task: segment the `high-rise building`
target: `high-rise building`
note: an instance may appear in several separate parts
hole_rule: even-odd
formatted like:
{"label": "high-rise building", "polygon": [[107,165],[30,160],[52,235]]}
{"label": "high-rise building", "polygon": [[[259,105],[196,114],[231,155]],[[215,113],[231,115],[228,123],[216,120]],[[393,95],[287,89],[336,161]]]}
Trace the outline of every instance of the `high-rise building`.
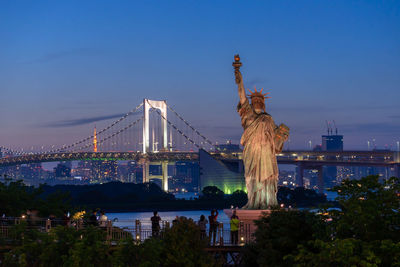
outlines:
{"label": "high-rise building", "polygon": [[54,169],[55,177],[71,177],[71,163],[69,162],[60,162]]}
{"label": "high-rise building", "polygon": [[[329,134],[327,135],[322,135],[322,151],[343,151],[343,135],[336,135]],[[336,184],[337,178],[337,167],[335,166],[326,166],[323,168],[323,172],[324,186],[327,187],[331,187]],[[334,159],[334,155],[333,158],[331,159]],[[329,157],[326,158],[329,159]]]}
{"label": "high-rise building", "polygon": [[322,151],[343,151],[343,135],[322,135]]}
{"label": "high-rise building", "polygon": [[118,166],[116,161],[112,160],[102,160],[100,161],[92,161],[92,166],[93,182],[104,182],[115,181],[117,177],[118,173]]}

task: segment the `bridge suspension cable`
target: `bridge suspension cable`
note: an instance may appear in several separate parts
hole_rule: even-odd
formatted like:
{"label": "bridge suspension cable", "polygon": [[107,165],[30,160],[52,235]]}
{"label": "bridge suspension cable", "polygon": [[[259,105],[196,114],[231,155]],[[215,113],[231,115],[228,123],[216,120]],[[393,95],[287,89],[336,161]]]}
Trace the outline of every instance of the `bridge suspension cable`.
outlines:
{"label": "bridge suspension cable", "polygon": [[[108,126],[97,132],[97,135],[99,135],[113,127],[125,119],[130,115],[137,112],[138,109],[142,107],[143,103],[140,103],[139,105],[114,122]],[[63,146],[60,148],[55,149],[43,152],[41,153],[55,153],[63,150],[67,150],[81,144],[90,140],[94,138],[94,135],[90,135],[92,136],[87,137],[76,142],[67,146]]]}
{"label": "bridge suspension cable", "polygon": [[[156,109],[150,104],[151,107],[156,110],[157,113],[175,130],[180,134],[187,140],[199,149],[203,148],[193,140],[182,131],[174,124],[163,116],[161,112],[157,109]],[[190,128],[195,129],[192,127],[190,127],[188,123],[186,123]],[[181,120],[183,119],[178,115]],[[173,113],[177,114],[176,112]],[[212,145],[211,141],[210,144]]]}
{"label": "bridge suspension cable", "polygon": [[[143,116],[142,116],[136,120],[123,128],[99,140],[97,144],[99,145],[103,144],[106,140],[110,140],[109,139],[118,135],[128,129],[132,127],[137,124],[137,123],[143,119]],[[93,146],[93,143],[89,143],[85,145],[78,148],[77,149],[77,150],[81,150]]]}
{"label": "bridge suspension cable", "polygon": [[[152,104],[151,107],[150,113],[155,114],[154,111],[157,111],[157,116],[153,116],[151,125],[152,131],[150,132],[152,136],[151,141],[153,145],[153,151],[158,151],[159,144],[163,143],[162,140],[164,133],[161,126],[163,120],[167,122],[168,128],[178,133],[173,144],[172,132],[169,133],[169,145],[170,149],[186,146],[193,146],[199,149],[209,145],[213,148],[216,146],[205,136],[180,115],[171,107],[167,105],[165,106],[176,116],[168,117]],[[131,128],[144,118],[144,115],[132,122],[135,117],[129,115],[137,113],[139,109],[143,106],[142,102],[133,109],[101,130],[97,131],[97,143],[99,150],[106,151],[120,151],[124,150],[129,151],[139,151],[142,143],[139,142],[143,139],[143,130],[139,127]],[[39,154],[48,154],[62,152],[82,151],[93,146],[94,134],[68,145],[63,145],[57,148],[52,147],[46,151],[42,149],[39,153],[19,151],[0,146],[3,150],[18,156],[22,155]],[[172,123],[171,118],[176,118]]]}
{"label": "bridge suspension cable", "polygon": [[3,146],[0,146],[0,150],[4,150],[14,155],[25,155],[29,153],[26,152],[14,150]]}
{"label": "bridge suspension cable", "polygon": [[170,110],[181,120],[192,130],[198,135],[202,138],[209,144],[212,146],[215,146],[208,138],[203,135],[188,122],[173,109],[168,104],[167,106],[169,110]]}

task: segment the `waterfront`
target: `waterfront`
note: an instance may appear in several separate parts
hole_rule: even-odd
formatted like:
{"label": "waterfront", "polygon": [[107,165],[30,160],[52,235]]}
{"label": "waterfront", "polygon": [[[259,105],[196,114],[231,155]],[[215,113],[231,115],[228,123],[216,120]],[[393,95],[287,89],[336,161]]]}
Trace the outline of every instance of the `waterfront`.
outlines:
{"label": "waterfront", "polygon": [[[151,227],[151,223],[150,219],[153,215],[153,212],[125,212],[121,213],[107,213],[108,219],[113,221],[113,225],[119,227],[133,227],[135,224],[135,220],[140,220],[143,227]],[[160,212],[158,213],[162,220],[163,221],[167,221],[171,223],[177,216],[182,216],[193,219],[196,223],[198,221],[201,215],[205,215],[207,219],[210,214],[210,210],[194,210],[190,211],[172,211]],[[223,211],[224,210],[218,210],[219,215],[218,216],[218,222],[222,223],[228,227],[229,219]]]}

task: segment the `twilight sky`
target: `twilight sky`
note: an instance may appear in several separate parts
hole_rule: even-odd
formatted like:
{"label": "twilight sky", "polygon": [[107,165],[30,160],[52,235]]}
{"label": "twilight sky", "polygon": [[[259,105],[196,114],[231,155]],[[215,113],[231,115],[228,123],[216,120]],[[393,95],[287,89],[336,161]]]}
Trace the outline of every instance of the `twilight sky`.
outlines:
{"label": "twilight sky", "polygon": [[187,1],[1,1],[0,7],[0,145],[14,148],[69,143],[90,135],[95,121],[97,125],[105,125],[133,108],[145,98],[166,99],[171,106],[212,140],[221,142],[228,139],[238,143],[242,130],[236,108],[238,97],[231,63],[235,53],[240,53],[243,64],[242,71],[246,88],[262,87],[270,93],[271,99],[267,100],[267,110],[278,124],[283,122],[291,128],[290,149],[306,149],[309,139],[314,144],[320,143],[321,135],[326,133],[325,120],[335,120],[340,134],[344,135],[344,149],[367,149],[367,142],[375,139],[378,147],[395,147],[400,138],[400,1]]}

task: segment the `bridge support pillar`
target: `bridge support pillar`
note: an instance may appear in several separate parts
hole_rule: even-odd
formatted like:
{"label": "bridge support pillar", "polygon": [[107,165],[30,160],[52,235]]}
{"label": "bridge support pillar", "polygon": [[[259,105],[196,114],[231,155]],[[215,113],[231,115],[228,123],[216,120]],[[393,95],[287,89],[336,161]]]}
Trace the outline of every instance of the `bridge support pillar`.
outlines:
{"label": "bridge support pillar", "polygon": [[304,167],[302,163],[298,163],[297,166],[296,181],[297,187],[304,187],[303,175],[304,171]]}
{"label": "bridge support pillar", "polygon": [[166,192],[168,192],[168,165],[168,161],[163,161],[162,164],[162,182],[163,190]]}
{"label": "bridge support pillar", "polygon": [[317,182],[318,192],[319,194],[323,194],[324,192],[324,188],[323,171],[323,166],[320,166],[316,168],[318,171],[318,175]]}
{"label": "bridge support pillar", "polygon": [[143,183],[149,182],[149,169],[150,165],[148,161],[147,161],[143,163]]}

